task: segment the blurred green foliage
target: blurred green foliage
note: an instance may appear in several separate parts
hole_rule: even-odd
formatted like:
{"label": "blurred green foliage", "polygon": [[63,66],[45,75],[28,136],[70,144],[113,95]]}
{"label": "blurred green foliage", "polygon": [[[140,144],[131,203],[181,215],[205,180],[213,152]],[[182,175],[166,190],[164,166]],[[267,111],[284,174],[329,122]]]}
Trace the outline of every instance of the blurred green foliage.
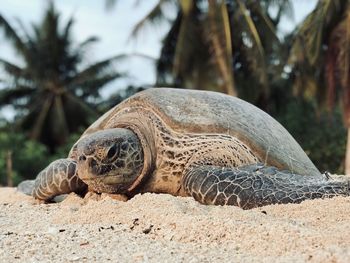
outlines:
{"label": "blurred green foliage", "polygon": [[7,184],[6,163],[7,155],[9,151],[11,152],[13,167],[12,177],[15,185],[25,178],[31,178],[39,171],[46,166],[49,157],[47,148],[42,144],[35,141],[29,140],[22,134],[18,133],[6,132],[2,131],[0,134],[0,184],[5,185]]}
{"label": "blurred green foliage", "polygon": [[343,124],[341,111],[338,108],[331,112],[324,111],[320,113],[315,102],[295,98],[290,100],[291,101],[285,105],[287,106],[274,117],[287,129],[301,146],[321,172],[327,171],[340,174],[344,173],[344,157],[346,146],[346,130]]}
{"label": "blurred green foliage", "polygon": [[7,185],[7,173],[6,161],[9,150],[11,152],[13,169],[12,170],[12,176],[14,185],[16,185],[24,179],[32,179],[36,177],[36,175],[52,161],[59,158],[65,158],[68,154],[73,144],[77,141],[81,134],[72,134],[69,138],[67,144],[58,148],[54,154],[50,154],[48,148],[43,144],[32,140],[28,140],[24,134],[1,131],[0,134],[0,185]]}

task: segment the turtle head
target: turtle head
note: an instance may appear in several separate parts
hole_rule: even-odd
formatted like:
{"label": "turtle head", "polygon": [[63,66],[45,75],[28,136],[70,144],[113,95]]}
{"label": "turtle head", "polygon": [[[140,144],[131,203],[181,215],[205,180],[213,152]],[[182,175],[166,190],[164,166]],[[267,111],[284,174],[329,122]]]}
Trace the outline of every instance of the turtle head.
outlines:
{"label": "turtle head", "polygon": [[128,129],[117,128],[99,131],[88,135],[79,140],[76,146],[77,154],[78,174],[79,178],[85,182],[91,189],[97,192],[116,193],[121,194],[126,192],[127,190],[140,175],[143,167],[143,150],[139,139],[135,133]]}

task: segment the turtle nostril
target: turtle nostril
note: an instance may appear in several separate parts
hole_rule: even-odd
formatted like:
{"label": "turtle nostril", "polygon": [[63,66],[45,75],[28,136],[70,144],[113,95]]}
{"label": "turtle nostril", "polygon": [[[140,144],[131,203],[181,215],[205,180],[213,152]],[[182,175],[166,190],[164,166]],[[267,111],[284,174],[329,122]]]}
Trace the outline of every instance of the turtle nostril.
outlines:
{"label": "turtle nostril", "polygon": [[93,169],[97,169],[95,168],[99,165],[98,164],[95,159],[91,158],[91,160],[90,158],[88,162],[89,166]]}
{"label": "turtle nostril", "polygon": [[82,155],[79,157],[79,161],[85,161],[86,159],[87,158],[83,155]]}

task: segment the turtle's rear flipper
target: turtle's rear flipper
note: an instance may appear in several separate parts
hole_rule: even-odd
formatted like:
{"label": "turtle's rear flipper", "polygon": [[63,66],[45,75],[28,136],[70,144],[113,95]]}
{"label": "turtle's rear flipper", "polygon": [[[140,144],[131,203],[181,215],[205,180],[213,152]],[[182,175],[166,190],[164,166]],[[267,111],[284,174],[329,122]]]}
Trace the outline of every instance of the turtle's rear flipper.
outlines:
{"label": "turtle's rear flipper", "polygon": [[33,189],[34,189],[35,181],[36,180],[24,180],[26,181],[22,181],[17,187],[17,189],[18,191],[23,193],[27,195],[32,195]]}
{"label": "turtle's rear flipper", "polygon": [[350,192],[350,187],[349,180],[343,180],[341,181],[329,179],[325,175],[313,176],[306,176],[300,175],[287,171],[281,171],[274,167],[269,167],[259,164],[254,164],[236,168],[232,168],[204,165],[195,165],[190,167],[184,177],[182,185],[186,192],[191,195],[198,201],[205,204],[224,205],[235,205],[245,209],[249,209],[265,205],[287,203],[299,203],[307,199],[311,199],[338,196],[336,195],[349,196]]}
{"label": "turtle's rear flipper", "polygon": [[[34,182],[34,186],[32,181],[24,181],[18,186],[18,190],[27,194],[30,194],[36,198],[47,201],[52,199],[56,196],[73,192],[79,193],[83,193],[87,188],[86,184],[84,183],[78,178],[76,166],[76,161],[72,159],[66,158],[68,159],[60,159],[53,162],[42,171],[38,175]],[[30,187],[32,190],[30,193]]]}

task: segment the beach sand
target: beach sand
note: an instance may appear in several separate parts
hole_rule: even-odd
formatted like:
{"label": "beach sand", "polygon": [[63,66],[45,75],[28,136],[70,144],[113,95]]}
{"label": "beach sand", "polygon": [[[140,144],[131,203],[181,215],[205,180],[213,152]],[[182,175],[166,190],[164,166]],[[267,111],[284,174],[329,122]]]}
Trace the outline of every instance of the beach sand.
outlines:
{"label": "beach sand", "polygon": [[236,207],[204,206],[190,198],[176,197],[163,194],[150,194],[138,195],[126,202],[118,201],[106,196],[98,200],[81,198],[72,193],[61,203],[46,204],[40,203],[32,198],[17,192],[15,188],[0,188],[0,262],[350,262],[350,198],[339,197],[331,199],[306,201],[301,204],[273,205],[246,211]]}

